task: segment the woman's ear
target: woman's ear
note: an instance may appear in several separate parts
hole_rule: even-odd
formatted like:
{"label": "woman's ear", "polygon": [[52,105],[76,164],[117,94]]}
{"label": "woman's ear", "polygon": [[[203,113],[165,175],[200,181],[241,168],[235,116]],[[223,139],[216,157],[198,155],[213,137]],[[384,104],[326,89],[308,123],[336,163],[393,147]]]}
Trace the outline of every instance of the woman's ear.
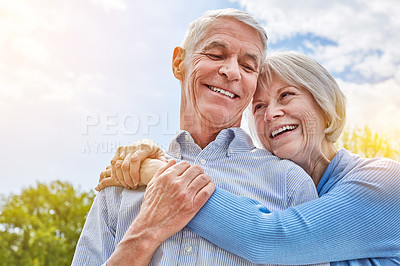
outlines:
{"label": "woman's ear", "polygon": [[185,49],[179,46],[174,48],[173,54],[172,67],[173,73],[175,77],[176,78],[181,81],[183,81],[183,64],[185,56]]}

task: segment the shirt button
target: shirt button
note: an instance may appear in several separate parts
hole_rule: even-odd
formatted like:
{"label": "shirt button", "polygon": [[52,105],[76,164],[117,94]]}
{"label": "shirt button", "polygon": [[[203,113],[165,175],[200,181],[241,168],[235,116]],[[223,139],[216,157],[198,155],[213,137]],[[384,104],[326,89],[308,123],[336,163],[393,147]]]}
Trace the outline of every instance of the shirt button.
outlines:
{"label": "shirt button", "polygon": [[234,150],[230,149],[228,150],[229,154],[232,154],[234,152],[232,151]]}
{"label": "shirt button", "polygon": [[203,166],[204,165],[206,164],[206,160],[205,159],[201,159],[200,162]]}
{"label": "shirt button", "polygon": [[189,136],[187,135],[185,135],[185,140],[188,141],[189,141]]}
{"label": "shirt button", "polygon": [[185,252],[188,253],[192,252],[193,248],[192,250],[192,246],[186,246],[185,248]]}
{"label": "shirt button", "polygon": [[179,151],[176,155],[177,158],[180,158],[180,154]]}

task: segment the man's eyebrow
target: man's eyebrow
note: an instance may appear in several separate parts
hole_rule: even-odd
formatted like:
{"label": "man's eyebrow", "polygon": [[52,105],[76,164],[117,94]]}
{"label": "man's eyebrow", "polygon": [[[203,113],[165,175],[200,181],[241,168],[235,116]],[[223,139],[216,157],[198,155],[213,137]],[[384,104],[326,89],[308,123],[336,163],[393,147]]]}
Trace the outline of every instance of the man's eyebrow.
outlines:
{"label": "man's eyebrow", "polygon": [[[205,45],[205,46],[202,50],[203,53],[215,48],[220,48],[227,49],[228,47],[226,44],[220,41],[213,41],[209,43]],[[246,53],[245,56],[246,57],[253,61],[254,61],[256,69],[257,68],[259,67],[259,58],[256,54],[250,53]]]}
{"label": "man's eyebrow", "polygon": [[228,48],[226,44],[222,42],[218,41],[213,41],[209,43],[201,50],[204,52],[208,51],[214,48],[222,48],[226,49]]}
{"label": "man's eyebrow", "polygon": [[246,57],[250,58],[253,62],[254,61],[255,64],[258,69],[259,62],[259,58],[256,54],[246,53],[245,56]]}

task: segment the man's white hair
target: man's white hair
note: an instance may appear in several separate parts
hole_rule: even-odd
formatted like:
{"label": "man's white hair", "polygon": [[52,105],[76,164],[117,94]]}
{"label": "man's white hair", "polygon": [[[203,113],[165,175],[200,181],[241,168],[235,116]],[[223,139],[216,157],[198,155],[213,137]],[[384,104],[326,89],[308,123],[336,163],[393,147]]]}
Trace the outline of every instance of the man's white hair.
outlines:
{"label": "man's white hair", "polygon": [[261,41],[263,46],[262,63],[263,63],[266,55],[267,45],[267,35],[265,29],[259,24],[257,20],[245,12],[237,9],[231,8],[226,9],[210,10],[206,11],[203,15],[191,23],[188,28],[186,35],[182,43],[182,47],[186,50],[186,55],[190,55],[193,51],[196,46],[204,37],[206,33],[208,28],[216,19],[223,18],[229,18],[234,19],[243,23],[255,29],[259,33]]}

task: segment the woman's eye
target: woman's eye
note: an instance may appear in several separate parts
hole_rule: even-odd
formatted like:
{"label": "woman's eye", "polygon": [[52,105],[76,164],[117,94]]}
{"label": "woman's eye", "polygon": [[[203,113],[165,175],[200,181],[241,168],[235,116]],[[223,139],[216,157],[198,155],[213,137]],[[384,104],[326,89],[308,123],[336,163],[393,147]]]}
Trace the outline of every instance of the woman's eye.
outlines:
{"label": "woman's eye", "polygon": [[262,112],[262,111],[265,106],[264,104],[258,104],[254,106],[253,111],[254,114],[258,114]]}
{"label": "woman's eye", "polygon": [[291,92],[285,92],[281,94],[281,99],[286,98],[295,94]]}

